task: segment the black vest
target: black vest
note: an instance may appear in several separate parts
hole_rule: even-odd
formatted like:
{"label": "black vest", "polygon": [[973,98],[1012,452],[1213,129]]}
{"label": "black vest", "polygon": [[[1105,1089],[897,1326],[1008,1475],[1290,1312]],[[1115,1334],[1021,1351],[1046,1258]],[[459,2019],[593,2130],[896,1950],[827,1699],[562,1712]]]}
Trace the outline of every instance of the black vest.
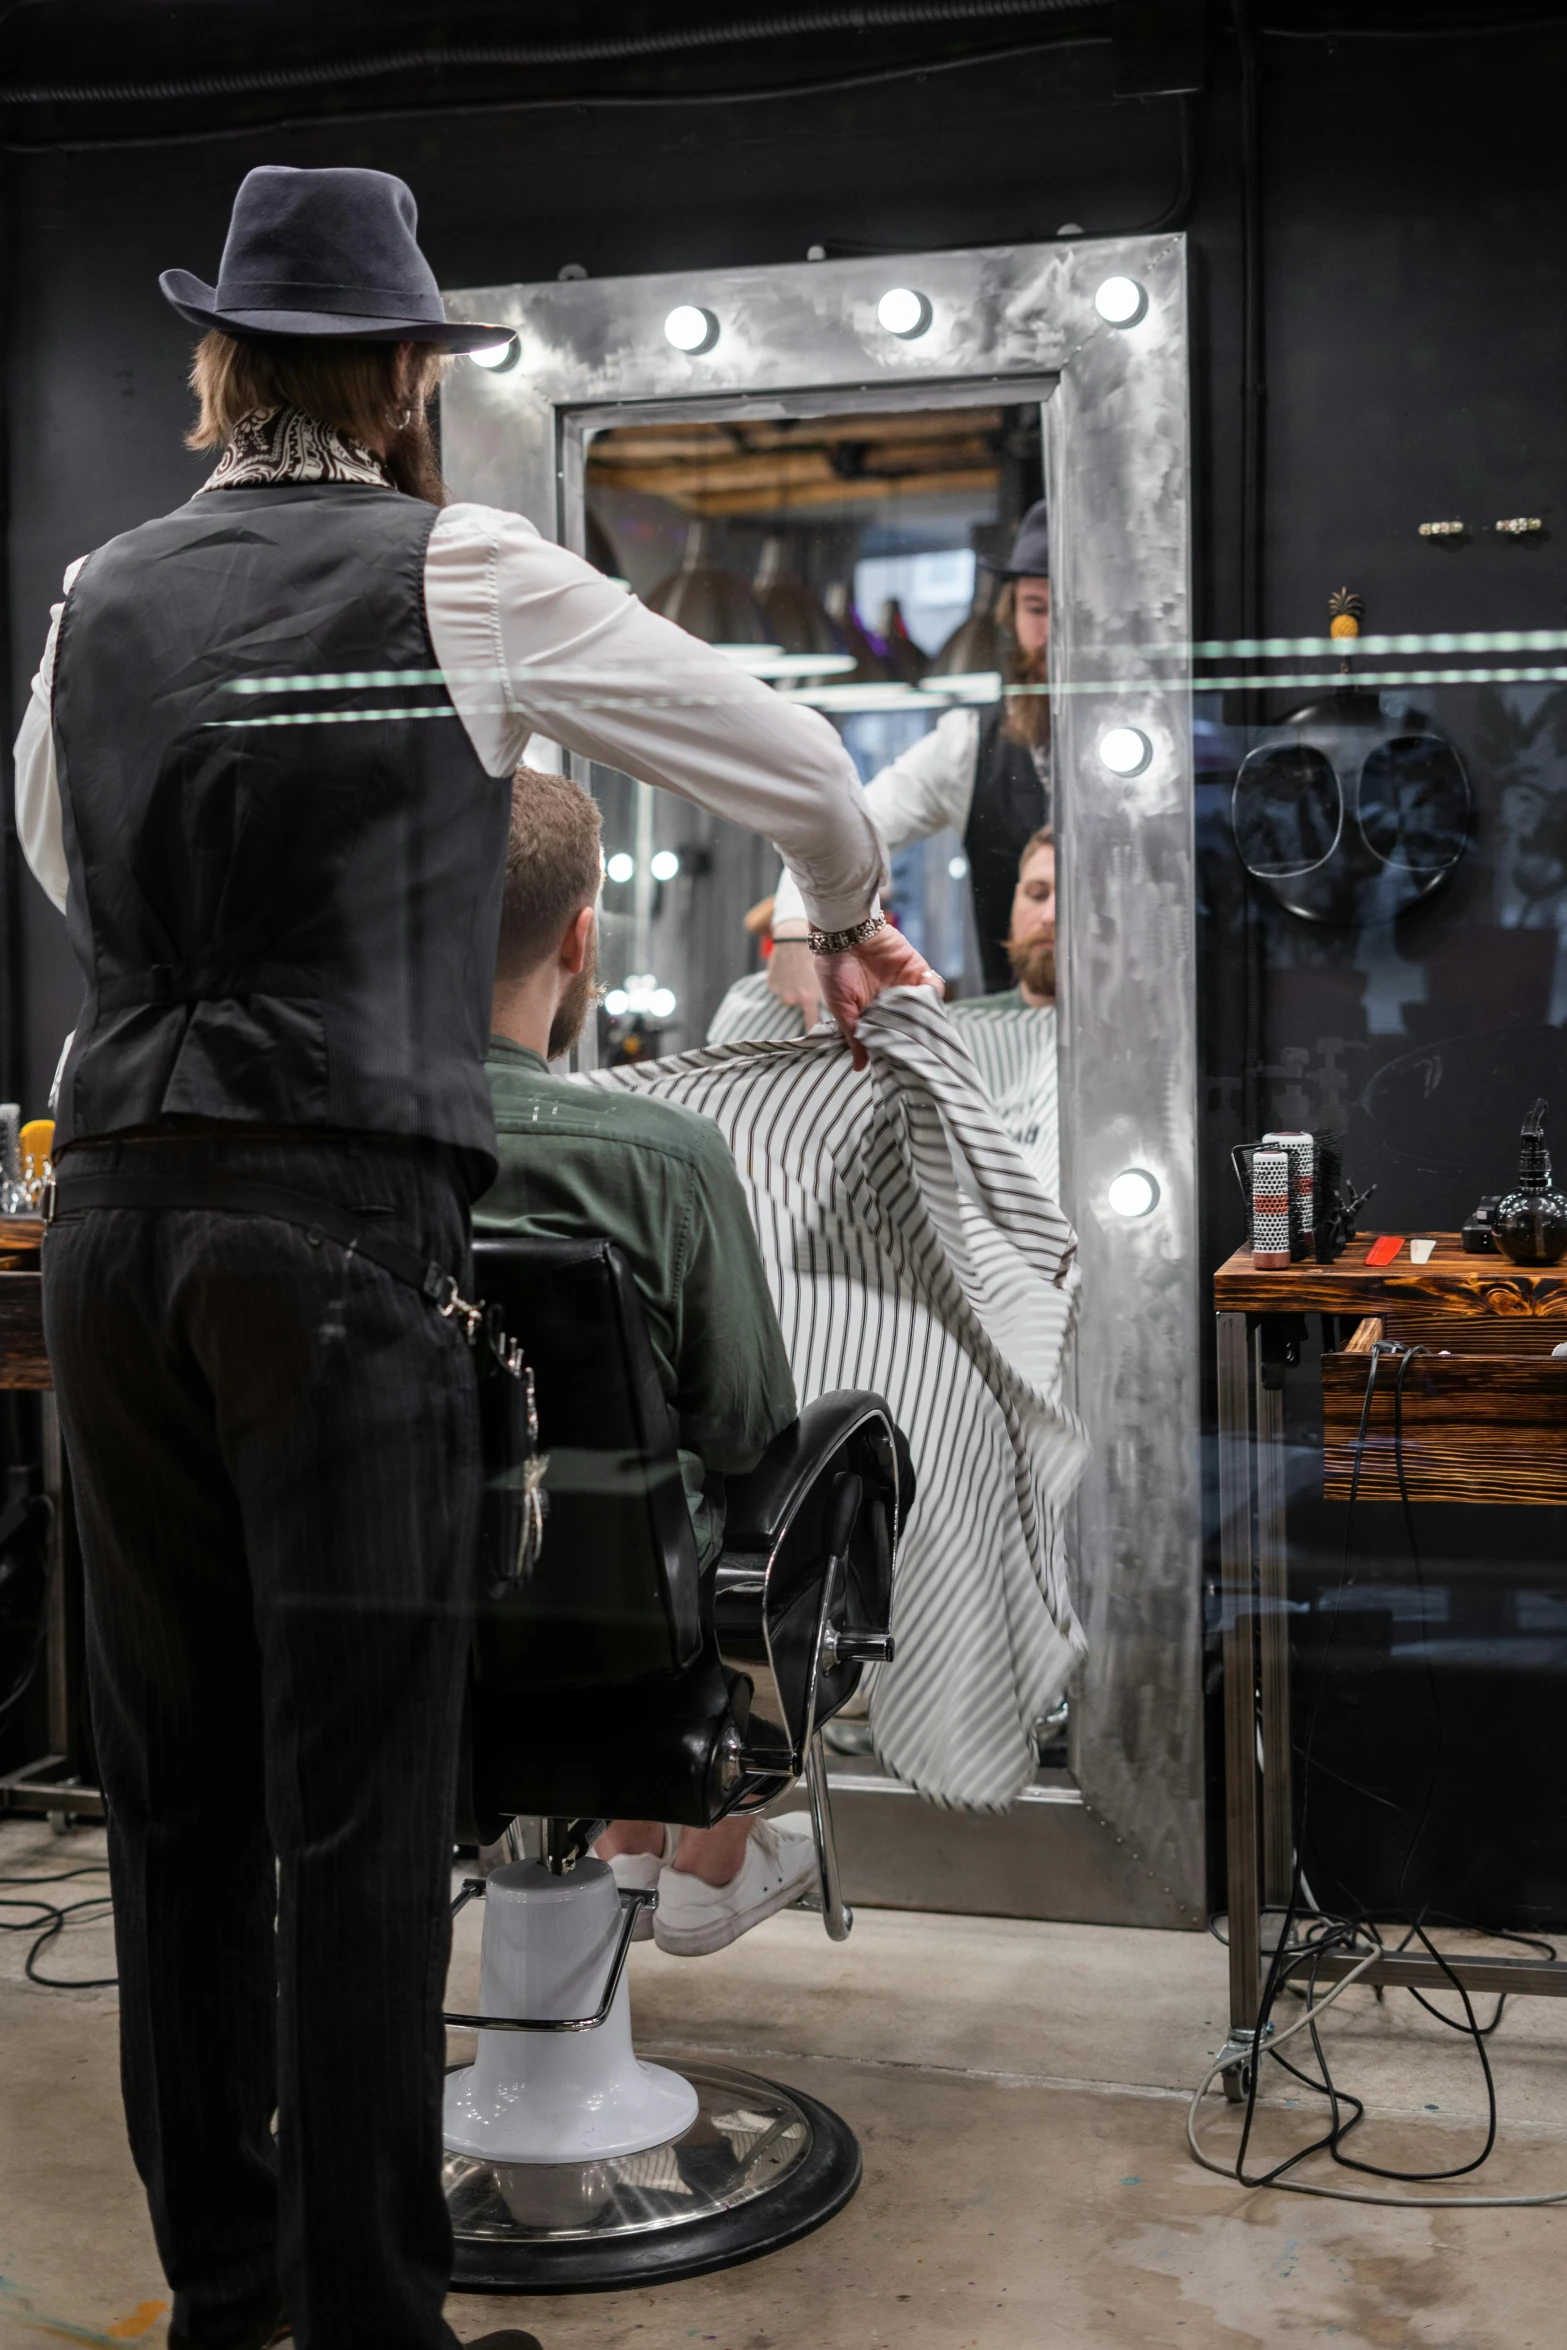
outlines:
{"label": "black vest", "polygon": [[1022,852],[1031,836],[1049,821],[1048,797],[1030,751],[1003,732],[1004,702],[989,712],[981,725],[973,796],[963,842],[969,867],[977,933],[986,992],[1000,992],[1015,984],[1005,949]]}
{"label": "black vest", "polygon": [[87,993],[60,1090],[56,1145],[177,1115],[422,1136],[494,1159],[493,1121],[484,1065],[510,803],[509,779],[486,774],[439,676],[425,618],[422,572],[435,509],[390,490],[312,483],[212,492],[107,544],[88,560],[68,596],[58,647],[52,712],[70,882],[66,914]]}

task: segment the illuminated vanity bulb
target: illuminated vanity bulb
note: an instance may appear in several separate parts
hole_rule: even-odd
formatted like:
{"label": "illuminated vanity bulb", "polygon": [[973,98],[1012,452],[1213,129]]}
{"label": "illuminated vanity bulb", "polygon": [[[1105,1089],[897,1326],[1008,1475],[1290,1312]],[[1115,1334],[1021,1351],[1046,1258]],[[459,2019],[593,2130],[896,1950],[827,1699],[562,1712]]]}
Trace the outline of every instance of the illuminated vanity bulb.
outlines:
{"label": "illuminated vanity bulb", "polygon": [[880,299],[877,312],[878,322],[884,330],[903,339],[914,339],[926,332],[932,321],[932,306],[924,294],[914,289],[899,287],[887,291]]}
{"label": "illuminated vanity bulb", "polygon": [[1116,776],[1127,778],[1140,774],[1148,765],[1152,755],[1152,744],[1141,730],[1130,727],[1113,727],[1101,736],[1098,747],[1101,762]]}
{"label": "illuminated vanity bulb", "polygon": [[680,872],[680,862],[678,853],[667,849],[658,851],[652,856],[650,868],[653,878],[659,882],[671,882]]}
{"label": "illuminated vanity bulb", "polygon": [[611,1017],[617,1018],[623,1016],[628,1008],[628,997],[624,989],[612,989],[607,992],[604,998],[604,1008]]}
{"label": "illuminated vanity bulb", "polygon": [[633,857],[625,852],[616,852],[607,859],[606,876],[610,882],[623,885],[630,882],[634,878],[635,864]]}
{"label": "illuminated vanity bulb", "polygon": [[1160,1191],[1156,1178],[1143,1168],[1124,1169],[1108,1186],[1108,1204],[1114,1212],[1128,1219],[1140,1218],[1150,1213],[1158,1202]]}
{"label": "illuminated vanity bulb", "polygon": [[489,371],[502,371],[514,363],[520,352],[520,344],[517,336],[509,336],[503,341],[470,351],[467,355],[474,364]]}
{"label": "illuminated vanity bulb", "polygon": [[719,337],[719,322],[712,312],[696,305],[682,304],[671,310],[664,323],[665,337],[673,347],[690,355],[697,355],[711,348]]}
{"label": "illuminated vanity bulb", "polygon": [[649,1001],[649,1009],[655,1018],[666,1019],[672,1015],[676,1008],[676,996],[669,988],[658,988],[652,992]]}
{"label": "illuminated vanity bulb", "polygon": [[1095,308],[1106,322],[1117,327],[1128,327],[1138,322],[1147,310],[1147,298],[1144,289],[1136,281],[1124,276],[1114,276],[1102,282],[1096,290],[1094,297]]}
{"label": "illuminated vanity bulb", "polygon": [[948,874],[954,881],[961,881],[967,877],[969,870],[968,860],[962,855],[954,855],[948,861]]}

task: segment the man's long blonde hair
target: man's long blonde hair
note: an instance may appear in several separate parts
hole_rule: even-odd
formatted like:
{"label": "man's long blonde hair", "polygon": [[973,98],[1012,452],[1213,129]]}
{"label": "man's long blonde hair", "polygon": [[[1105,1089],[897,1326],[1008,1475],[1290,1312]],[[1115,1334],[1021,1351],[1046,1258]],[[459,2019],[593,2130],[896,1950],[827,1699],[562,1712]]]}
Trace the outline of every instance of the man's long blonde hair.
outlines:
{"label": "man's long blonde hair", "polygon": [[[1025,685],[1039,687],[1048,685],[1048,653],[1027,656],[1018,648],[1015,634],[1016,580],[1006,579],[994,607],[994,615],[1007,640],[1004,679],[1007,686]],[[1039,691],[1005,695],[1004,735],[1031,750],[1043,750],[1051,740],[1051,712],[1048,694]]]}
{"label": "man's long blonde hair", "polygon": [[248,341],[213,328],[204,335],[195,352],[189,380],[200,406],[197,421],[184,438],[194,450],[223,446],[245,414],[286,406],[296,408],[383,457],[396,486],[438,504],[444,499],[426,408],[443,372],[443,354],[432,345],[413,343],[411,367],[400,369],[398,343],[306,336]]}

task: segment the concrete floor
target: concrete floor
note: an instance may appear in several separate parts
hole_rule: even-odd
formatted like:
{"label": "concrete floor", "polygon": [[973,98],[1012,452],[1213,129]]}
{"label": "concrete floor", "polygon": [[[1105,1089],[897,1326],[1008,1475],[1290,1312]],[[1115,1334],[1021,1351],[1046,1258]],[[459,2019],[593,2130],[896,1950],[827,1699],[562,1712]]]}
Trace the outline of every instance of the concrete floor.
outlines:
{"label": "concrete floor", "polygon": [[[1558,2275],[1567,2211],[1389,2211],[1242,2190],[1196,2168],[1184,2148],[1184,2099],[1222,2035],[1225,1954],[1208,1937],[864,1912],[848,1945],[833,1949],[812,1917],[788,1914],[713,1959],[679,1962],[643,1946],[633,1954],[633,1998],[646,2053],[717,2053],[812,2090],[849,2118],[865,2149],[865,2184],[830,2227],[790,2250],[725,2275],[657,2290],[529,2303],[454,2296],[448,2314],[464,2339],[509,2322],[561,2350],[1109,2350],[1112,2345],[1180,2345],[1182,2350],[1277,2350],[1332,2339],[1340,2350],[1560,2350],[1567,2337]],[[8,2350],[46,2334],[103,2350],[129,2340],[160,2344],[168,2302],[124,2140],[116,2083],[116,2010],[112,1993],[42,1991],[20,1981],[24,1936],[0,1936],[0,2333]],[[1365,2152],[1408,2169],[1442,2167],[1474,2149],[1482,2100],[1473,2053],[1403,1996],[1349,1992],[1334,2014],[1336,2070],[1370,2106]],[[1503,2120],[1499,2150],[1477,2183],[1486,2193],[1567,2190],[1567,2002],[1517,2001],[1491,2043]],[[79,1865],[101,1854],[101,1837],[15,1823],[0,1829],[0,1869],[10,1873]],[[42,1963],[61,1976],[111,1972],[108,1931],[86,1926],[66,1934]],[[451,1986],[461,2006],[476,1995],[478,1917],[462,1918]],[[1261,2129],[1275,2159],[1303,2122],[1276,2100]],[[1234,2142],[1230,2119],[1215,2101],[1205,2127],[1217,2148]]]}

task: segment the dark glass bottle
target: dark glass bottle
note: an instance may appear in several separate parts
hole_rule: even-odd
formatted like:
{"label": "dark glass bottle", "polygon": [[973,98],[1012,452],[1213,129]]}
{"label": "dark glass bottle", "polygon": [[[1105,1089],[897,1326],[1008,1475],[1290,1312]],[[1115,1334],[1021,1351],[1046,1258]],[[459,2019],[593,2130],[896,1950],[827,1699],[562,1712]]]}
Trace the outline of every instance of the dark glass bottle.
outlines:
{"label": "dark glass bottle", "polygon": [[1522,1128],[1517,1187],[1503,1197],[1494,1214],[1495,1245],[1514,1262],[1533,1265],[1553,1264],[1567,1252],[1567,1198],[1552,1188],[1551,1161],[1542,1135],[1547,1102],[1537,1101]]}

